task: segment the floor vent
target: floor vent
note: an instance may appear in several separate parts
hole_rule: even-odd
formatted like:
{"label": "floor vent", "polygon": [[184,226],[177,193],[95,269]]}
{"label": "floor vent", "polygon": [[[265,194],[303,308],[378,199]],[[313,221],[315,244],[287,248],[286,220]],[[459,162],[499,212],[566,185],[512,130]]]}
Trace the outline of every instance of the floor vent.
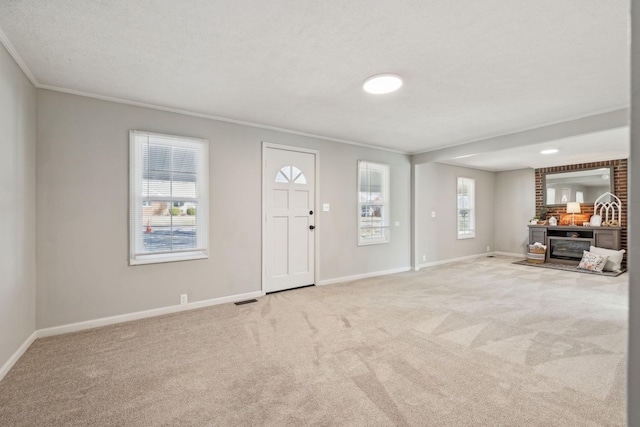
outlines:
{"label": "floor vent", "polygon": [[491,258],[495,257],[493,256],[495,255],[489,255],[486,257]]}
{"label": "floor vent", "polygon": [[238,306],[246,304],[253,303],[257,302],[257,299],[249,299],[251,300],[240,301],[233,303]]}

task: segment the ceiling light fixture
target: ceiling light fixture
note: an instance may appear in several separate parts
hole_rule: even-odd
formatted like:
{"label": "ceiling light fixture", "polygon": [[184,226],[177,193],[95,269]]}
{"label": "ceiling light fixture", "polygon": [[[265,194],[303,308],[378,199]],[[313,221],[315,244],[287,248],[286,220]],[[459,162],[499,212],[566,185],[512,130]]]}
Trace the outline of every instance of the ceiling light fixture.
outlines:
{"label": "ceiling light fixture", "polygon": [[547,150],[542,150],[540,153],[544,155],[550,154],[554,154],[558,152],[560,150],[556,149],[545,149]]}
{"label": "ceiling light fixture", "polygon": [[401,87],[403,83],[401,77],[395,74],[379,74],[370,77],[365,80],[363,84],[363,89],[367,92],[373,94],[384,94],[389,93],[395,91]]}

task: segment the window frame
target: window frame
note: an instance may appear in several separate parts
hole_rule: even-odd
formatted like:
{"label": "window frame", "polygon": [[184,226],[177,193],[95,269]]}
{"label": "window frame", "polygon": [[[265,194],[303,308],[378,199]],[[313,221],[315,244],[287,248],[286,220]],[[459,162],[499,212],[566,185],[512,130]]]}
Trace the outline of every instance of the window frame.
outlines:
{"label": "window frame", "polygon": [[[365,246],[390,243],[390,222],[391,201],[390,192],[390,165],[364,160],[358,160],[357,175],[357,236],[358,246]],[[361,172],[363,167],[369,167],[383,171],[383,182],[381,190],[383,200],[374,202],[377,205],[381,205],[381,223],[379,227],[373,227],[369,226],[368,228],[379,228],[385,231],[380,238],[366,238],[362,236],[363,223],[362,210],[364,206],[373,204],[369,201],[361,201]]]}
{"label": "window frame", "polygon": [[[204,139],[179,136],[143,131],[131,130],[129,134],[129,259],[129,265],[139,265],[205,259],[209,258],[209,203],[208,199],[209,169],[208,140]],[[197,207],[196,224],[196,249],[155,253],[142,253],[143,241],[143,201],[151,197],[143,197],[143,159],[142,148],[145,143],[149,143],[154,138],[153,144],[197,149],[196,176],[195,186],[197,195],[189,201],[195,202]],[[174,202],[184,201],[190,198],[180,197],[157,197],[172,206]]]}
{"label": "window frame", "polygon": [[[476,179],[462,176],[458,176],[456,183],[456,220],[457,240],[472,239],[476,237],[476,221],[475,217],[476,209],[475,204],[476,194]],[[469,181],[467,185],[471,184],[470,191],[466,194],[468,198],[468,207],[462,206],[460,197],[466,195],[460,192],[461,180]],[[469,210],[469,228],[463,230],[460,226],[460,211],[464,209]]]}

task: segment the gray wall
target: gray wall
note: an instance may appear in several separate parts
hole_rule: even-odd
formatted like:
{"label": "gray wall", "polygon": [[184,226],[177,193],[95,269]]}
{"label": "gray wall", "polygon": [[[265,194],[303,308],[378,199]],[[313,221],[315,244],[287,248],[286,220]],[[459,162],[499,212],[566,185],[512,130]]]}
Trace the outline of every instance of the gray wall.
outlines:
{"label": "gray wall", "polygon": [[628,126],[629,109],[624,108],[617,110],[550,125],[544,126],[529,130],[466,143],[414,155],[412,160],[414,164],[445,161],[464,155],[472,153],[483,153],[498,152],[507,147],[511,149],[575,136],[597,132],[609,129],[615,129]]}
{"label": "gray wall", "polygon": [[36,90],[15,63],[4,47],[0,46],[0,180],[0,198],[2,205],[0,216],[0,260],[0,366],[4,365],[13,354],[35,330],[36,250],[36,168]]}
{"label": "gray wall", "polygon": [[640,145],[640,4],[635,1],[631,1],[631,103],[630,126],[631,131],[630,146],[630,154],[628,162],[629,173],[628,178],[629,201],[628,220],[628,253],[627,263],[629,270],[629,302],[630,306],[629,327],[628,385],[628,426],[640,426]]}
{"label": "gray wall", "polygon": [[[428,263],[485,253],[487,245],[494,251],[494,209],[495,173],[480,170],[435,163],[424,163],[416,166],[416,240],[417,260],[418,264]],[[457,240],[457,201],[457,176],[476,178],[476,238]],[[431,211],[436,211],[436,218],[431,217]]]}
{"label": "gray wall", "polygon": [[[121,104],[45,90],[38,90],[38,146],[37,151],[38,183],[38,246],[37,329],[179,304],[179,294],[187,293],[191,302],[261,290],[261,167],[262,141],[320,150],[320,203],[331,203],[331,212],[319,212],[318,232],[320,257],[320,279],[325,280],[410,266],[410,160],[408,156],[357,146]],[[137,266],[128,266],[128,133],[130,129],[143,130],[209,139],[210,145],[210,259]],[[400,222],[400,227],[392,227],[391,244],[357,247],[357,159],[391,164],[391,220]]]}
{"label": "gray wall", "polygon": [[525,255],[527,251],[528,237],[528,230],[527,225],[530,219],[536,215],[535,206],[535,173],[533,169],[522,169],[496,173],[496,183],[495,192],[496,196],[495,215],[495,250],[501,252]]}
{"label": "gray wall", "polygon": [[603,194],[611,191],[609,187],[607,186],[603,186],[599,187],[589,187],[587,188],[587,192],[585,195],[585,200],[588,202],[592,200],[595,202],[595,200]]}

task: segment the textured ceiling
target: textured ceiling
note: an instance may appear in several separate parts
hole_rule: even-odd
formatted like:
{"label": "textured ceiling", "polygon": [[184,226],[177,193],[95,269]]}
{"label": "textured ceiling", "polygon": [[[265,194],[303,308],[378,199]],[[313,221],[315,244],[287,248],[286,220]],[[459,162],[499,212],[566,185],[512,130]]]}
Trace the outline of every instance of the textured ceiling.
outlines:
{"label": "textured ceiling", "polygon": [[[527,168],[539,168],[571,164],[585,163],[626,158],[629,156],[629,127],[622,127],[608,130],[548,141],[543,143],[533,144],[527,146],[473,154],[467,157],[453,158],[444,162],[451,164],[493,171],[513,170]],[[556,154],[541,154],[541,150],[558,149]]]}
{"label": "textured ceiling", "polygon": [[[533,1],[473,0],[450,2],[432,0],[410,1],[358,0],[291,1],[273,0],[199,1],[149,0],[5,0],[0,3],[0,29],[41,86],[137,102],[414,153],[435,149],[627,107],[629,102],[628,0],[539,0]],[[363,79],[382,72],[398,73],[406,79],[403,87],[394,94],[375,96],[361,91]]]}

